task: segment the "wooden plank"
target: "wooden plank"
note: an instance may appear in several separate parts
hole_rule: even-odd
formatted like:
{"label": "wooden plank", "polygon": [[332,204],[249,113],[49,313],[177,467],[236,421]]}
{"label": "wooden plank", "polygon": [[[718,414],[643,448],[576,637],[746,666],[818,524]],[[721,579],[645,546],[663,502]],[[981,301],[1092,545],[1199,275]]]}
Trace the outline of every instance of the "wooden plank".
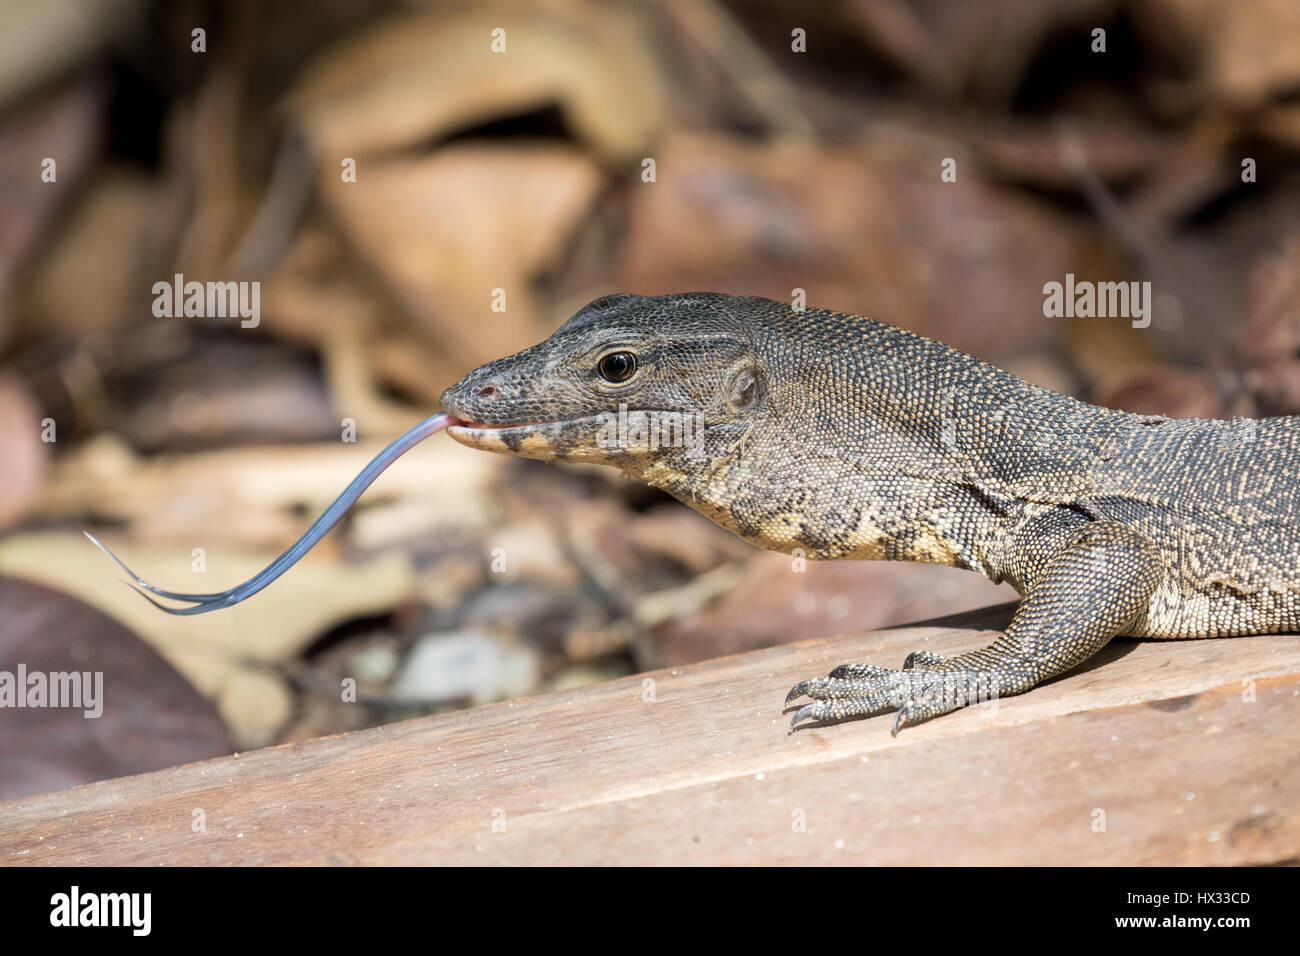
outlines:
{"label": "wooden plank", "polygon": [[[957,620],[789,645],[634,678],[230,757],[0,804],[0,863],[97,864],[552,863],[1272,863],[1300,857],[1300,635],[1193,641],[1116,641],[1090,666],[989,710],[972,709],[890,736],[890,716],[788,733],[781,700],[790,685],[847,660],[896,665],[914,648],[952,654],[988,643],[993,633],[976,628],[1006,619],[1002,609]],[[195,809],[206,816],[206,833],[191,832]]]}

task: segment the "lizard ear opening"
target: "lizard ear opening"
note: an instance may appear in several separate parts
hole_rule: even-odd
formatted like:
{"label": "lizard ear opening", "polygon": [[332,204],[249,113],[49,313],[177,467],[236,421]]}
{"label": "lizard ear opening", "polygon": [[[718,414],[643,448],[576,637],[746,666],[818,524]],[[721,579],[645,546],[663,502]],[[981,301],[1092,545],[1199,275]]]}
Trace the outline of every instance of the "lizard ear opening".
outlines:
{"label": "lizard ear opening", "polygon": [[734,413],[743,412],[755,406],[761,396],[761,385],[753,368],[745,367],[734,374],[728,386],[727,395],[727,406]]}

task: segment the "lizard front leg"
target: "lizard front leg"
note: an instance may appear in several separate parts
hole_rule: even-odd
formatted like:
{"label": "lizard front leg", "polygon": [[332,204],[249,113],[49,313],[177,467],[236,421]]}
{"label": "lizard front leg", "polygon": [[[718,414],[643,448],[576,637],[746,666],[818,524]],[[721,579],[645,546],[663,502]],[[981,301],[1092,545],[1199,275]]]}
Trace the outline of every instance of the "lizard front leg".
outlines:
{"label": "lizard front leg", "polygon": [[1045,564],[1002,637],[986,648],[946,659],[924,650],[910,654],[900,671],[865,665],[843,665],[832,670],[828,677],[799,682],[790,692],[785,702],[806,694],[816,700],[795,712],[790,729],[806,718],[829,722],[897,710],[893,731],[982,701],[1021,693],[1082,663],[1129,627],[1145,609],[1161,578],[1162,564],[1157,547],[1143,535],[1118,521],[1100,520],[1085,524]]}

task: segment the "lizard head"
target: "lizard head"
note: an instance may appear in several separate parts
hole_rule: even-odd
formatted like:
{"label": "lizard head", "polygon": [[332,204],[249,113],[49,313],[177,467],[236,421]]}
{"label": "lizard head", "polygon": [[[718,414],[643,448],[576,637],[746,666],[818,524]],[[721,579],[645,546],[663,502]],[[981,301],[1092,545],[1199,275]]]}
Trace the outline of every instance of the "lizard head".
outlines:
{"label": "lizard head", "polygon": [[687,481],[736,444],[763,410],[766,394],[763,372],[752,345],[732,310],[737,300],[721,294],[678,294],[659,297],[612,295],[599,298],[583,308],[544,342],[476,369],[443,393],[440,407],[459,421],[448,430],[456,441],[472,447],[544,460],[559,459],[612,465],[663,487]]}

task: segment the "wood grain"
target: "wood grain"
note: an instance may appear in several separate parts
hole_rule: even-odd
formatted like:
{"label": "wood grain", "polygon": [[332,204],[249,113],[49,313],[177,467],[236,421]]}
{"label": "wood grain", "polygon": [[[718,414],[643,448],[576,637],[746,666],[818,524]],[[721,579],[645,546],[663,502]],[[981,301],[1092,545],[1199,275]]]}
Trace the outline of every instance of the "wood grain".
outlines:
{"label": "wood grain", "polygon": [[[988,710],[969,709],[890,737],[890,716],[788,733],[783,694],[795,682],[848,660],[897,665],[914,648],[953,654],[986,643],[1008,612],[1002,608],[946,621],[784,646],[593,686],[199,763],[0,804],[0,864],[865,864],[1141,864],[1273,863],[1300,859],[1300,635],[1192,641],[1116,641],[1088,667]],[[192,832],[193,810],[206,816],[206,832]],[[642,699],[650,680],[655,700]]]}

